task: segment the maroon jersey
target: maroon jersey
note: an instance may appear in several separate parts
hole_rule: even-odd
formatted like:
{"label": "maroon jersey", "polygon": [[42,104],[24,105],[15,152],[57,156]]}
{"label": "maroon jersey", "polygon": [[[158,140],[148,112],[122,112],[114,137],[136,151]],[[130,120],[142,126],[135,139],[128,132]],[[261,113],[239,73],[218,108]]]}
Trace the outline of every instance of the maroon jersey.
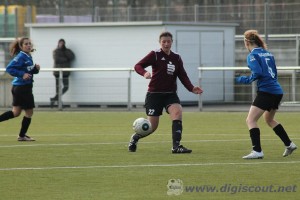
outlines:
{"label": "maroon jersey", "polygon": [[139,74],[143,76],[146,72],[145,68],[152,65],[152,77],[150,82],[148,86],[148,92],[177,92],[177,86],[176,82],[177,76],[188,91],[192,91],[194,87],[188,77],[183,65],[182,59],[181,59],[180,55],[171,51],[169,56],[160,49],[152,51],[141,60],[135,65],[135,71]]}

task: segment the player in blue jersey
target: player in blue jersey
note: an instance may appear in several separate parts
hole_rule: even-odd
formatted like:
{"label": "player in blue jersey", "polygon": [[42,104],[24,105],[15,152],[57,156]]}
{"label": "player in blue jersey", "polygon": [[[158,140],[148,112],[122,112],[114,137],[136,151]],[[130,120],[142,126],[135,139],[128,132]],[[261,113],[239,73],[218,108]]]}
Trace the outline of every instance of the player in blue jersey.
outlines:
{"label": "player in blue jersey", "polygon": [[13,97],[12,110],[4,113],[0,116],[0,122],[14,118],[19,116],[24,109],[25,115],[22,120],[21,127],[19,134],[18,141],[36,141],[27,135],[27,131],[29,127],[31,122],[31,118],[33,114],[33,109],[35,106],[34,101],[34,97],[32,92],[33,82],[33,74],[39,73],[40,67],[38,64],[34,64],[31,55],[33,48],[31,41],[29,38],[24,37],[16,40],[11,44],[10,49],[10,53],[13,58],[7,66],[6,71],[8,73],[12,76],[14,76],[12,83],[12,95]]}
{"label": "player in blue jersey", "polygon": [[251,76],[242,76],[236,77],[236,83],[249,84],[256,80],[257,80],[257,95],[250,108],[246,121],[250,134],[253,149],[250,154],[243,157],[245,159],[259,159],[264,157],[260,141],[260,130],[257,123],[262,114],[266,122],[274,131],[282,141],[286,147],[283,155],[284,157],[290,155],[297,147],[290,139],[282,125],[274,119],[277,110],[283,95],[283,91],[277,79],[277,71],[274,56],[267,50],[267,46],[256,30],[249,30],[244,33],[244,42],[246,49],[250,52],[247,57],[247,64],[251,71]]}
{"label": "player in blue jersey", "polygon": [[[191,153],[191,150],[181,145],[180,143],[182,135],[182,108],[177,93],[177,86],[176,82],[178,78],[187,90],[195,94],[200,94],[203,92],[201,88],[192,84],[188,77],[183,65],[183,62],[180,55],[170,50],[173,42],[173,35],[169,32],[162,32],[159,37],[160,49],[152,51],[135,65],[135,71],[146,79],[151,79],[149,84],[145,102],[146,113],[151,124],[152,128],[152,133],[157,129],[159,122],[159,118],[164,108],[170,116],[172,123],[172,134],[173,144],[172,153]],[[142,138],[148,135],[140,135],[136,133],[131,136],[128,148],[130,152],[135,152],[137,147],[137,142]],[[144,69],[152,65],[152,74]]]}

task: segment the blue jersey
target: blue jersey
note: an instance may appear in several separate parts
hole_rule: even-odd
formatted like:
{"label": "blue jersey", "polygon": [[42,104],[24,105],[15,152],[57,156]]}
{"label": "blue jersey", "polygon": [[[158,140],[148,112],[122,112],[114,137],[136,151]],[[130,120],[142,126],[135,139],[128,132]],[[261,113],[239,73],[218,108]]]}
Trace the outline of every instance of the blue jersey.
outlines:
{"label": "blue jersey", "polygon": [[[10,62],[7,66],[6,71],[6,72],[15,77],[12,82],[13,85],[25,85],[32,84],[33,80],[33,74],[37,74],[39,71],[35,66],[34,64],[31,56],[22,51],[20,51]],[[26,73],[30,74],[32,75],[30,79],[26,80],[23,79],[23,75]]]}
{"label": "blue jersey", "polygon": [[249,84],[256,80],[257,80],[257,91],[268,92],[266,93],[277,94],[283,94],[283,91],[277,79],[277,70],[274,57],[271,53],[264,49],[260,47],[259,48],[255,48],[251,51],[247,57],[247,62],[248,66],[251,71],[251,75],[249,76],[241,76],[236,78],[236,82],[245,84]]}

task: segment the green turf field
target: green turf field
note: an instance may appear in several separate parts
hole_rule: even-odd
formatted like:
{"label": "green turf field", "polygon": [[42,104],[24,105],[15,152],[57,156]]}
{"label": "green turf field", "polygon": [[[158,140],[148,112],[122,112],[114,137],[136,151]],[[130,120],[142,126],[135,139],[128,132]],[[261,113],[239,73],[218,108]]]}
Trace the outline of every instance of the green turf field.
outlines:
{"label": "green turf field", "polygon": [[[140,141],[137,152],[133,153],[128,152],[127,147],[129,139],[132,133],[132,123],[137,117],[146,116],[141,112],[52,112],[36,111],[28,134],[36,139],[36,142],[17,142],[16,138],[20,127],[21,117],[8,121],[0,123],[0,200],[57,200],[104,200],[135,199],[141,200],[160,199],[240,199],[246,200],[251,199],[300,199],[300,150],[296,150],[290,157],[282,158],[284,147],[280,140],[264,122],[260,121],[262,144],[265,156],[263,160],[244,160],[240,158],[250,152],[251,143],[245,122],[246,112],[184,112],[182,144],[194,150],[192,154],[178,155],[171,154],[171,123],[167,114],[162,115],[160,125],[156,133]],[[284,126],[292,139],[298,146],[300,145],[299,126],[299,113],[291,112],[279,112],[277,118]],[[169,191],[167,185],[171,179],[176,179],[172,183]]]}

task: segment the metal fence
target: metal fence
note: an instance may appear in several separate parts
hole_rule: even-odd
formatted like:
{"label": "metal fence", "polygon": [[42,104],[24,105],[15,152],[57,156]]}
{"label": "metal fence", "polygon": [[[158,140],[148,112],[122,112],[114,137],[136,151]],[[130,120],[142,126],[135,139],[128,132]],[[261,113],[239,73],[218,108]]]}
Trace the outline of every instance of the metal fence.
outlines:
{"label": "metal fence", "polygon": [[100,6],[90,3],[90,7],[85,6],[75,7],[67,6],[62,3],[58,3],[55,7],[40,7],[29,5],[12,5],[0,6],[0,23],[3,28],[0,32],[0,37],[12,37],[26,35],[28,30],[24,27],[24,23],[80,23],[103,22],[138,21],[165,21],[188,22],[229,23],[236,23],[240,25],[236,28],[236,34],[242,34],[247,28],[256,29],[266,36],[270,34],[298,34],[300,30],[299,18],[300,14],[300,2],[289,1],[281,2],[274,1],[274,2],[265,1],[265,3],[256,3],[256,1],[241,1],[237,3],[208,4],[206,5],[186,5],[178,3],[172,3],[172,6],[159,6],[155,4],[151,6],[136,7],[123,5],[115,6]]}
{"label": "metal fence", "polygon": [[[272,34],[267,37],[266,39],[264,35],[262,35],[262,36],[265,41],[267,39],[266,44],[267,42],[268,47],[276,59],[276,64],[279,66],[299,66],[300,64],[300,51],[299,53],[300,45],[300,34]],[[244,42],[244,36],[242,35],[236,35],[235,38],[235,56],[236,54],[235,62],[235,66],[244,66],[247,64],[246,63],[245,59],[248,53],[245,49]]]}
{"label": "metal fence", "polygon": [[[129,110],[137,106],[142,106],[144,102],[132,102],[132,96],[135,93],[144,93],[147,91],[133,91],[132,78],[132,73],[133,69],[127,68],[112,69],[78,68],[71,69],[69,68],[57,69],[50,68],[46,69],[41,69],[41,73],[45,74],[54,71],[60,71],[60,78],[59,97],[58,102],[54,109],[63,110],[65,106],[78,108],[84,105],[84,108],[90,107],[113,106],[121,106]],[[204,89],[204,93],[199,96],[199,100],[192,103],[201,111],[208,105],[214,104],[217,105],[223,104],[224,105],[229,104],[233,105],[242,104],[250,104],[254,98],[256,93],[256,88],[255,83],[248,85],[232,84],[232,80],[234,76],[229,77],[225,75],[225,72],[229,72],[249,74],[249,69],[246,67],[199,67],[199,85]],[[87,83],[93,87],[89,90],[84,84],[80,84],[77,89],[78,93],[72,93],[69,99],[73,100],[70,102],[62,100],[62,71],[70,71],[78,73],[92,72],[103,73],[107,72],[114,73],[124,72],[128,76],[124,76],[123,79],[118,78],[116,79],[106,78],[107,85],[95,84],[98,77],[91,77],[77,76],[82,78],[76,79],[76,82]],[[300,105],[300,97],[299,76],[300,66],[283,66],[278,68],[278,78],[285,92],[283,100],[283,104],[288,105]],[[219,101],[203,100],[206,95],[214,95],[214,90],[210,93],[207,88],[212,87],[216,84],[220,84],[220,80],[216,80],[211,77],[208,81],[205,75],[206,72],[220,72],[224,74],[223,78],[224,86],[221,92],[222,94],[232,97]],[[43,107],[50,108],[50,104],[49,99],[51,92],[55,90],[55,84],[46,84],[48,83],[35,85],[34,88],[39,87],[39,90],[34,90],[34,95],[48,100],[35,102],[38,107]],[[9,99],[11,96],[10,92],[11,84],[10,86],[11,77],[7,76],[4,78],[0,76],[1,104],[5,103],[3,98]],[[8,105],[1,105],[0,107],[8,107]],[[43,77],[41,82],[46,82]],[[4,69],[0,69],[0,73],[4,71]],[[202,80],[206,79],[205,84]],[[111,99],[110,103],[107,99]],[[182,102],[184,106],[186,102]],[[90,98],[92,95],[93,99]]]}
{"label": "metal fence", "polygon": [[[62,5],[62,6],[55,9],[45,9],[37,8],[37,15],[39,16],[46,15],[59,16],[60,22],[70,22],[70,16],[82,16],[77,18],[71,19],[75,22],[95,22],[130,21],[163,21],[208,22],[238,23],[237,34],[240,34],[250,27],[257,29],[265,33],[278,34],[299,33],[300,27],[299,23],[298,23],[300,11],[300,3],[290,3],[287,1],[284,3],[270,3],[269,1],[265,1],[265,3],[255,3],[255,1],[245,1],[234,4],[197,5],[187,6],[178,3],[171,6],[133,7],[128,6],[126,7],[117,6],[101,7],[88,8],[84,7],[78,9],[70,8]],[[47,21],[45,16],[44,20]]]}
{"label": "metal fence", "polygon": [[[300,105],[300,95],[299,84],[300,84],[298,80],[300,76],[299,72],[300,66],[281,66],[277,67],[278,73],[278,79],[285,93],[282,101],[285,105],[292,104],[296,105],[296,104]],[[212,102],[215,103],[231,103],[236,104],[247,103],[251,103],[254,99],[256,95],[256,82],[251,83],[253,84],[247,85],[239,84],[235,84],[230,87],[223,87],[223,94],[227,94],[232,92],[231,96],[233,97],[231,102],[231,100],[220,102]],[[225,79],[225,73],[223,72],[230,71],[235,73],[233,74],[239,74],[250,75],[248,67],[199,67],[199,84],[202,85],[203,80],[205,77],[205,72],[211,71],[218,72],[222,72],[224,79],[224,85],[226,85],[228,80],[235,77]],[[199,110],[202,111],[205,104],[210,102],[203,102],[203,98],[200,94],[198,105]],[[220,81],[213,78],[209,80],[209,85],[213,85]]]}
{"label": "metal fence", "polygon": [[[274,34],[268,36],[268,41],[267,43],[276,59],[277,66],[300,66],[300,34],[278,34],[272,35]],[[245,59],[248,53],[245,49],[243,39],[243,35],[235,35],[235,66],[246,66],[246,62]],[[0,68],[6,66],[11,58],[9,54],[9,45],[15,38],[0,38]],[[265,39],[263,34],[263,36],[261,36]]]}
{"label": "metal fence", "polygon": [[[9,43],[16,37],[28,34],[28,30],[24,27],[24,23],[78,23],[130,21],[167,21],[237,23],[236,32],[235,66],[246,66],[245,60],[247,53],[245,50],[241,34],[247,29],[253,28],[258,30],[263,35],[276,59],[277,66],[295,66],[279,70],[280,76],[280,81],[286,93],[284,97],[284,102],[296,102],[300,100],[297,79],[300,71],[297,66],[300,66],[299,50],[300,30],[299,15],[300,17],[300,2],[288,1],[281,2],[277,1],[272,2],[268,1],[264,3],[254,3],[264,1],[240,1],[239,3],[233,4],[203,5],[187,5],[172,3],[172,6],[145,6],[141,7],[123,6],[100,6],[96,5],[92,7],[81,6],[79,7],[71,7],[64,4],[60,4],[56,7],[40,7],[32,5],[27,5],[13,6],[9,9],[0,5],[0,22],[1,26],[0,35],[5,38],[0,39],[0,103],[5,104],[10,103],[10,85],[8,86],[7,76],[2,75],[6,65],[10,58],[8,51]],[[233,100],[224,103],[246,103],[251,102],[254,94],[254,86],[241,86],[233,85]],[[132,91],[128,88],[131,82],[124,78],[122,92],[122,98],[129,98],[125,105],[129,109],[133,106],[128,92]],[[37,95],[43,96],[48,95],[48,90],[54,90],[53,86],[44,85],[45,89],[43,93]],[[198,105],[200,109],[208,103],[199,99]],[[48,70],[42,69],[41,73],[51,73],[54,68],[49,68]],[[222,66],[221,71],[226,70],[237,70],[239,67],[232,69]],[[201,68],[200,72],[217,70]],[[63,109],[62,102],[59,100],[58,109]],[[213,85],[215,80],[208,81]],[[84,73],[82,70],[75,73]],[[103,95],[112,95],[108,92]],[[244,68],[242,72],[248,72]],[[93,89],[97,91],[97,86]],[[91,91],[84,91],[88,93]]]}

